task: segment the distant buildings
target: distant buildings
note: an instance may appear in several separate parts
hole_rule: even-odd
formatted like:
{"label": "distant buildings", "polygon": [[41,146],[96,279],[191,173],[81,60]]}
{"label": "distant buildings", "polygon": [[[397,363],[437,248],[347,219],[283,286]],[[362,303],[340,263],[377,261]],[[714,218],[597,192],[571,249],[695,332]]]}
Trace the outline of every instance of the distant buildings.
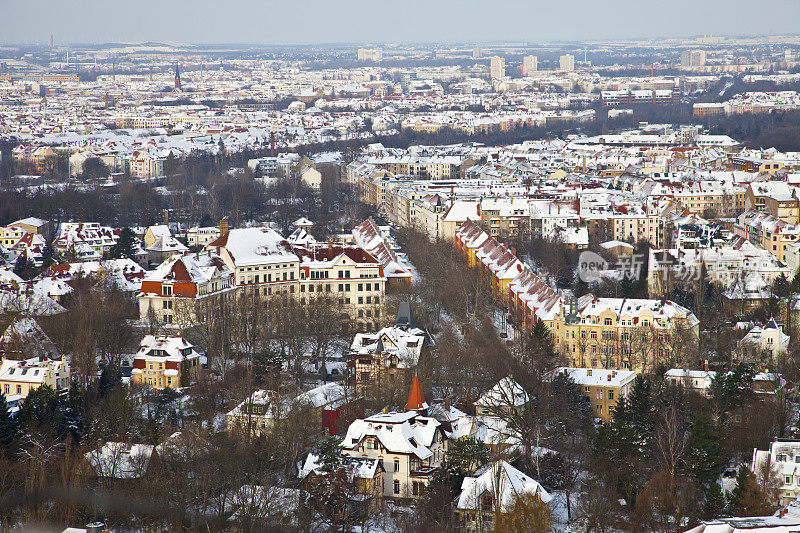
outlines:
{"label": "distant buildings", "polygon": [[506,74],[505,71],[505,58],[498,56],[493,56],[490,60],[490,76],[493,80],[498,79],[504,78]]}
{"label": "distant buildings", "polygon": [[575,70],[574,65],[574,56],[570,54],[566,54],[559,57],[559,70],[565,72],[571,72]]}
{"label": "distant buildings", "polygon": [[686,68],[695,67],[700,67],[705,66],[706,62],[706,52],[702,50],[684,50],[681,54],[681,66]]}
{"label": "distant buildings", "polygon": [[379,48],[359,48],[357,51],[357,57],[358,61],[368,61],[377,62],[381,61],[383,57],[383,51]]}
{"label": "distant buildings", "polygon": [[522,70],[522,74],[524,77],[532,75],[538,71],[538,60],[537,56],[528,55],[523,57]]}

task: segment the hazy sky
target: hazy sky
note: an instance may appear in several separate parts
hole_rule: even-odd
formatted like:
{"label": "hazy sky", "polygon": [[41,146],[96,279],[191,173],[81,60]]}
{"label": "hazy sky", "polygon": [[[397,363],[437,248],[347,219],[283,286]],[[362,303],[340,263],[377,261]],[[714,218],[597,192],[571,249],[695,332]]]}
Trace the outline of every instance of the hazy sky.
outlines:
{"label": "hazy sky", "polygon": [[46,42],[52,33],[56,42],[91,42],[163,40],[206,43],[229,42],[254,42],[276,44],[293,44],[347,42],[403,42],[519,40],[535,41],[667,36],[800,33],[800,0],[526,0],[224,0],[0,0],[0,42]]}

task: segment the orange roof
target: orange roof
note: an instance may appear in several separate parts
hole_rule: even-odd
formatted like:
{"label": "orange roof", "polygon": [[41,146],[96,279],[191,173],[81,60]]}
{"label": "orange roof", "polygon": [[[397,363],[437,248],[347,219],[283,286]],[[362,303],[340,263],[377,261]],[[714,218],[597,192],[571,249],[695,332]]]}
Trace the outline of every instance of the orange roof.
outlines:
{"label": "orange roof", "polygon": [[426,409],[428,406],[425,401],[420,382],[416,374],[413,379],[409,395],[408,400],[405,406],[405,410],[419,410]]}

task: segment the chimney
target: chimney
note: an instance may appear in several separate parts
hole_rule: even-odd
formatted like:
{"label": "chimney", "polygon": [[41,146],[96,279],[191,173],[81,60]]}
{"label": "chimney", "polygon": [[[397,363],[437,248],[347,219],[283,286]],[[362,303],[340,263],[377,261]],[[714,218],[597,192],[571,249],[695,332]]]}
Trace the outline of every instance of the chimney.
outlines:
{"label": "chimney", "polygon": [[609,383],[612,379],[612,374],[608,374],[607,376],[607,380]]}
{"label": "chimney", "polygon": [[709,370],[709,364],[708,360],[704,360],[704,371],[708,372]]}
{"label": "chimney", "polygon": [[229,222],[227,218],[228,217],[224,218],[220,221],[220,233],[221,235],[225,235],[229,233]]}
{"label": "chimney", "polygon": [[164,224],[168,226],[169,224],[169,216],[168,211],[166,208],[163,212],[164,216]]}
{"label": "chimney", "polygon": [[592,376],[592,369],[590,368],[588,369],[587,370],[587,376]]}
{"label": "chimney", "polygon": [[445,406],[446,410],[450,411],[450,402],[449,398],[446,398],[444,401]]}

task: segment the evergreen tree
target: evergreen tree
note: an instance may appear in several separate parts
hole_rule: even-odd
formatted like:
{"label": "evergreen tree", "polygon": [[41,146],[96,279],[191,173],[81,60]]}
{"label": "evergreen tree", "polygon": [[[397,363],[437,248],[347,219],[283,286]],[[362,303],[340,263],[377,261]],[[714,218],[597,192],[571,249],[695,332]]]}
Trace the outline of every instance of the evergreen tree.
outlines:
{"label": "evergreen tree", "polygon": [[113,258],[134,258],[137,250],[137,244],[135,235],[131,229],[126,227],[121,230],[118,240],[110,250],[110,256]]}
{"label": "evergreen tree", "polygon": [[739,516],[743,517],[771,515],[774,511],[766,496],[757,482],[755,476],[746,465],[742,465],[739,469],[736,479],[736,485],[729,495],[728,500],[728,512],[733,516]]}
{"label": "evergreen tree", "polygon": [[48,385],[43,385],[38,388],[29,392],[22,407],[19,414],[21,426],[28,429],[41,428],[61,428],[61,412],[59,408],[59,400],[55,390]]}
{"label": "evergreen tree", "polygon": [[29,280],[36,276],[37,274],[35,266],[32,262],[28,260],[25,254],[19,256],[16,262],[14,267],[13,272],[24,280]]}
{"label": "evergreen tree", "polygon": [[338,439],[332,435],[323,441],[320,446],[320,453],[319,462],[321,469],[327,472],[332,472],[340,468],[343,464],[341,450]]}
{"label": "evergreen tree", "polygon": [[60,406],[62,429],[62,433],[69,435],[74,439],[76,443],[79,443],[84,431],[84,422],[85,418],[84,409],[84,405],[85,395],[77,380],[73,380],[66,398],[62,397]]}
{"label": "evergreen tree", "polygon": [[776,297],[780,298],[784,298],[788,296],[791,291],[791,285],[785,274],[781,273],[775,280],[773,283],[773,293]]}
{"label": "evergreen tree", "polygon": [[19,436],[18,422],[11,414],[4,394],[0,393],[0,456],[4,456],[8,458],[14,458],[16,455],[16,450],[17,440]]}
{"label": "evergreen tree", "polygon": [[752,388],[755,371],[752,366],[744,363],[739,363],[732,371],[724,373],[720,372],[712,379],[711,387],[712,397],[714,400],[719,414],[724,415],[748,403],[754,394]]}
{"label": "evergreen tree", "polygon": [[707,488],[717,484],[717,479],[722,470],[722,462],[720,456],[720,435],[710,417],[706,415],[700,415],[695,419],[691,428],[688,458],[688,469],[702,487]]}
{"label": "evergreen tree", "polygon": [[710,520],[721,516],[725,513],[726,502],[725,497],[718,482],[713,482],[704,491],[703,519]]}
{"label": "evergreen tree", "polygon": [[98,383],[98,394],[101,398],[104,397],[115,390],[121,383],[122,376],[119,368],[115,365],[108,364],[103,367]]}

